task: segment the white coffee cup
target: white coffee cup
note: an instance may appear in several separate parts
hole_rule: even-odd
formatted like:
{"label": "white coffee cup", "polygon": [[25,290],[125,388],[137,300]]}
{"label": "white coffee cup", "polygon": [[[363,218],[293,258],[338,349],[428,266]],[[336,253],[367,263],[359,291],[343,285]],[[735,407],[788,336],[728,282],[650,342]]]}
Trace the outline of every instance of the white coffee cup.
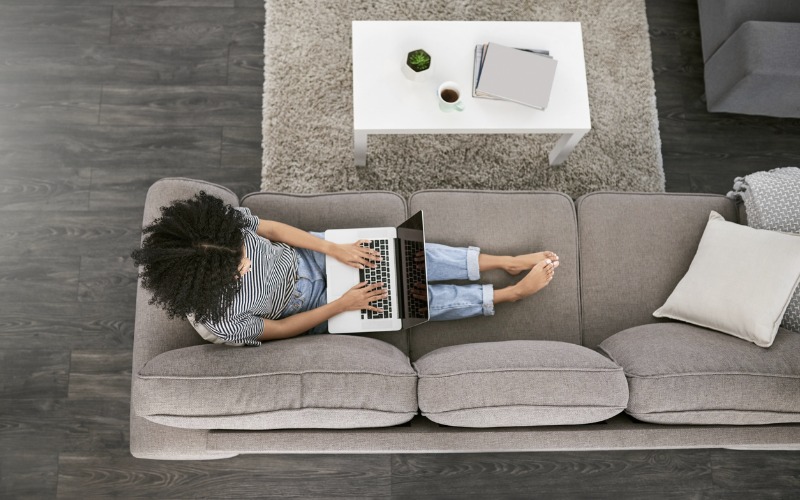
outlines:
{"label": "white coffee cup", "polygon": [[460,87],[456,82],[450,81],[446,81],[439,86],[437,92],[437,96],[440,109],[445,112],[458,111],[464,111],[464,102],[462,99],[462,93]]}

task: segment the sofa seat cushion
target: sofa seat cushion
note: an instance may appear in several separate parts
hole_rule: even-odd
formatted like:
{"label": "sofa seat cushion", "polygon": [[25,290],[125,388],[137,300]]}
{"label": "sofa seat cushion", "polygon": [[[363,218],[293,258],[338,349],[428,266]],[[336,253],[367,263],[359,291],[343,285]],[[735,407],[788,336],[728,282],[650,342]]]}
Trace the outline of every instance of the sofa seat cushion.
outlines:
{"label": "sofa seat cushion", "polygon": [[781,328],[771,347],[765,349],[743,340],[718,332],[687,324],[669,322],[636,327],[617,333],[600,344],[599,348],[624,369],[629,385],[630,397],[626,413],[642,421],[667,424],[719,424],[744,425],[800,422],[800,336]]}
{"label": "sofa seat cushion", "polygon": [[159,424],[183,428],[226,429],[349,428],[393,426],[410,420],[417,412],[416,375],[407,356],[390,344],[370,338],[351,336],[317,335],[270,342],[258,347],[246,348],[221,345],[201,345],[165,352],[150,360],[137,374],[133,389],[135,413]]}
{"label": "sofa seat cushion", "polygon": [[484,427],[570,425],[590,423],[605,420],[623,411],[627,402],[627,385],[621,368],[600,354],[581,346],[563,342],[522,340],[466,344],[441,348],[425,355],[413,364],[419,376],[418,396],[420,409],[424,416],[440,424],[464,427]]}

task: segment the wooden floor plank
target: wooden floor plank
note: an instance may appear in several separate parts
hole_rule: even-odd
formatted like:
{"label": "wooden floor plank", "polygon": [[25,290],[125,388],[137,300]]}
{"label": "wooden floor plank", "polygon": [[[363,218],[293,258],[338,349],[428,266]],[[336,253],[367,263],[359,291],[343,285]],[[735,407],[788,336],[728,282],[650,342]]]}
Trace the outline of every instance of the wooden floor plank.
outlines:
{"label": "wooden floor plank", "polygon": [[163,125],[180,127],[199,126],[258,126],[261,122],[261,104],[260,87],[236,86],[208,86],[204,87],[162,86],[111,87],[106,86],[103,91],[100,118],[100,123],[106,125],[119,125],[146,126]]}
{"label": "wooden floor plank", "polygon": [[70,359],[68,351],[60,350],[31,350],[18,348],[5,344],[0,350],[0,405],[7,404],[4,400],[14,399],[66,398],[70,371]]}
{"label": "wooden floor plank", "polygon": [[[57,6],[121,6],[179,7],[233,7],[235,4],[235,0],[0,0],[0,5],[23,6],[37,6],[43,8]],[[250,7],[259,7],[257,4]]]}
{"label": "wooden floor plank", "polygon": [[[0,211],[12,210],[45,211],[75,211],[88,210],[91,178],[91,170],[86,167],[67,167],[59,165],[51,165],[45,168],[38,168],[24,162],[7,162],[0,170]],[[4,155],[0,143],[0,159]]]}
{"label": "wooden floor plank", "polygon": [[524,492],[511,494],[507,493],[495,494],[492,487],[487,485],[472,493],[426,495],[424,491],[408,495],[393,495],[391,500],[422,500],[426,499],[447,500],[486,500],[487,498],[507,500],[638,500],[707,500],[714,490],[708,490],[696,492],[655,490],[651,491],[633,491],[627,488],[616,490],[600,489],[584,492],[560,492],[540,491],[536,487]]}
{"label": "wooden floor plank", "polygon": [[223,127],[221,162],[223,169],[248,169],[259,171],[262,159],[262,135],[260,127]]}
{"label": "wooden floor plank", "polygon": [[263,45],[264,13],[263,9],[225,8],[119,7],[114,9],[111,37],[111,43],[118,44],[196,46],[210,45],[225,46],[229,44],[244,45]]}
{"label": "wooden floor plank", "polygon": [[745,489],[737,490],[722,489],[718,490],[714,490],[701,498],[704,500],[793,500],[797,496],[795,492],[784,489]]}
{"label": "wooden floor plank", "polygon": [[590,494],[607,489],[613,489],[625,478],[632,494],[641,489],[652,492],[671,491],[697,492],[713,488],[710,457],[706,450],[642,451],[633,451],[569,453],[510,453],[414,455],[394,455],[392,463],[392,482],[393,494],[401,496],[423,495],[433,497],[440,495],[471,495],[487,484],[493,485],[492,494],[499,497],[526,495],[532,491],[562,495],[577,494]]}
{"label": "wooden floor plank", "polygon": [[18,447],[10,448],[6,446],[0,434],[0,498],[9,499],[44,499],[55,498],[57,489],[58,452],[54,450],[41,452],[31,451]]}
{"label": "wooden floor plank", "polygon": [[235,6],[242,8],[260,8],[263,4],[262,0],[235,0]]}
{"label": "wooden floor plank", "polygon": [[[93,45],[69,44],[32,44],[20,46],[13,51],[3,55],[3,66],[0,72],[0,84],[37,84],[45,82],[49,85],[104,84],[133,84],[156,85],[170,84],[185,85],[224,85],[227,81],[229,51],[227,47],[208,47],[134,46],[99,44]],[[241,67],[250,60],[245,53],[237,64]],[[239,73],[251,73],[245,66]]]}
{"label": "wooden floor plank", "polygon": [[69,498],[79,496],[88,490],[101,497],[152,498],[182,498],[200,495],[205,498],[355,498],[390,498],[390,463],[387,455],[288,455],[242,456],[212,463],[202,462],[139,460],[129,457],[111,457],[100,461],[90,454],[74,453],[62,453],[59,460],[58,497]]}
{"label": "wooden floor plank", "polygon": [[715,485],[724,489],[739,490],[778,490],[800,492],[800,451],[751,451],[729,450],[713,450],[710,455],[713,478]]}
{"label": "wooden floor plank", "polygon": [[24,349],[56,349],[68,352],[73,349],[132,349],[132,344],[135,308],[135,302],[129,299],[122,302],[46,302],[42,301],[17,303],[5,308],[0,316],[0,338],[9,345]]}
{"label": "wooden floor plank", "polygon": [[102,86],[53,86],[37,84],[1,84],[0,89],[0,123],[7,123],[78,124],[93,125],[98,123]]}
{"label": "wooden floor plank", "polygon": [[138,241],[134,241],[129,248],[125,249],[126,253],[121,255],[105,254],[106,255],[81,256],[79,277],[78,300],[82,302],[108,302],[121,303],[136,296],[137,276],[137,269],[134,265],[133,260],[129,255],[132,250],[138,247]]}
{"label": "wooden floor plank", "polygon": [[[16,306],[12,304],[27,303],[39,303],[45,296],[49,302],[73,302],[77,300],[79,263],[79,256],[46,256],[42,257],[26,255],[24,251],[24,244],[17,240],[23,247],[16,251],[9,251],[4,243],[1,248],[0,259],[0,302],[5,310]],[[1,217],[0,221],[6,221],[9,217]]]}
{"label": "wooden floor plank", "polygon": [[80,348],[71,350],[68,396],[71,400],[88,399],[104,400],[109,398],[129,400],[131,391],[131,376],[132,354],[131,349],[87,349]]}
{"label": "wooden floor plank", "polygon": [[262,46],[239,46],[235,45],[230,47],[228,81],[228,85],[262,85],[264,80],[264,55]]}
{"label": "wooden floor plank", "polygon": [[165,177],[184,177],[203,180],[224,185],[240,196],[258,190],[260,178],[257,165],[255,169],[238,168],[199,167],[191,163],[180,167],[157,167],[132,170],[123,168],[93,168],[92,173],[92,182],[90,200],[90,209],[96,211],[127,209],[141,211],[147,191],[154,182]]}
{"label": "wooden floor plank", "polygon": [[[144,127],[125,126],[119,127],[110,126],[52,125],[42,123],[26,124],[16,124],[0,122],[0,162],[14,168],[38,168],[37,172],[59,167],[76,168],[97,167],[118,169],[122,172],[136,172],[141,169],[153,167],[183,169],[188,168],[220,167],[221,131],[219,127],[199,127],[193,124],[187,127],[172,127],[162,123]],[[5,171],[5,166],[0,172],[1,177]],[[57,168],[52,174],[59,175]]]}
{"label": "wooden floor plank", "polygon": [[[45,453],[52,451],[64,453],[72,452],[93,455],[99,463],[111,456],[130,457],[129,446],[128,413],[131,405],[127,398],[81,399],[0,399],[0,427],[3,431],[0,435],[1,452],[11,450]],[[83,498],[91,496],[90,489]]]}
{"label": "wooden floor plank", "polygon": [[[132,211],[116,210],[96,213],[76,212],[43,213],[36,211],[14,211],[12,216],[0,217],[0,238],[5,240],[0,248],[0,256],[9,256],[17,261],[6,266],[0,260],[0,270],[6,270],[18,279],[39,277],[36,267],[41,264],[43,270],[56,272],[55,276],[43,275],[41,280],[60,277],[67,279],[63,272],[72,272],[72,268],[59,271],[56,266],[77,264],[74,271],[78,271],[81,257],[107,257],[114,258],[130,254],[131,249],[139,245],[141,234],[141,220],[136,219],[142,215]],[[14,286],[14,281],[5,282],[0,274],[0,288]],[[19,265],[24,269],[14,270],[14,265]],[[32,263],[25,262],[26,256]]]}
{"label": "wooden floor plank", "polygon": [[31,5],[27,2],[21,3],[13,2],[17,5],[0,4],[0,46],[5,47],[25,46],[31,44],[43,44],[108,43],[111,29],[111,7],[90,5],[78,6],[67,5],[55,7],[44,5]]}

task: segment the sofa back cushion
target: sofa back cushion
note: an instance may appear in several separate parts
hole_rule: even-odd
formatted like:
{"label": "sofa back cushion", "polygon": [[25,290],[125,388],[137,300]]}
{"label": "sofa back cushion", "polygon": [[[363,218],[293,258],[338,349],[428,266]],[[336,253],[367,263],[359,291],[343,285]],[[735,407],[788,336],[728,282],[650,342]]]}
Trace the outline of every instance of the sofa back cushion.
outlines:
{"label": "sofa back cushion", "polygon": [[[409,213],[424,210],[427,241],[456,246],[479,246],[482,252],[499,255],[514,255],[546,250],[557,252],[561,262],[551,283],[537,294],[517,302],[500,304],[495,309],[495,315],[457,321],[431,322],[412,328],[409,332],[410,357],[414,360],[440,347],[479,342],[518,340],[556,340],[578,344],[580,327],[578,282],[577,235],[574,206],[571,198],[562,193],[544,192],[507,192],[430,190],[414,193],[409,200]],[[480,282],[495,284],[495,289],[515,283],[520,277],[512,277],[501,271],[484,272]]]}
{"label": "sofa back cushion", "polygon": [[646,193],[591,193],[576,200],[580,249],[580,282],[582,317],[582,345],[592,348],[615,333],[636,326],[663,321],[653,317],[652,313],[662,306],[687,271],[696,252],[711,211],[717,211],[728,221],[738,221],[735,203],[721,195]]}
{"label": "sofa back cushion", "polygon": [[[393,227],[402,223],[406,218],[407,206],[404,198],[395,193],[379,191],[367,192],[342,192],[305,195],[273,192],[260,192],[247,195],[241,199],[241,205],[248,208],[259,218],[281,222],[308,231],[323,232],[328,229],[371,227]],[[365,334],[361,335],[382,340],[393,345],[408,356],[408,346],[407,331]]]}

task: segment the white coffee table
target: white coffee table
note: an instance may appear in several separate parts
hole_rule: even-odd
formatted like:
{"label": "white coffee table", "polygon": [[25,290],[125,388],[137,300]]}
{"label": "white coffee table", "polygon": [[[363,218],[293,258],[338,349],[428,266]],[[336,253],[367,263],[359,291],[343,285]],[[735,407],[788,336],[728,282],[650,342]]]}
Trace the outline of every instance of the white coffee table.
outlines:
{"label": "white coffee table", "polygon": [[[366,166],[368,134],[556,134],[560,136],[549,156],[550,165],[561,164],[591,127],[581,27],[578,22],[465,22],[435,21],[354,21],[352,25],[354,135],[355,165]],[[559,62],[548,107],[543,111],[509,102],[475,98],[471,96],[475,44],[493,42],[508,46],[547,50]],[[424,82],[412,82],[403,75],[401,66],[408,51],[424,48],[433,59],[433,78]],[[442,112],[437,105],[436,91],[439,84],[448,80],[456,81],[462,88],[466,106],[463,112]]]}

